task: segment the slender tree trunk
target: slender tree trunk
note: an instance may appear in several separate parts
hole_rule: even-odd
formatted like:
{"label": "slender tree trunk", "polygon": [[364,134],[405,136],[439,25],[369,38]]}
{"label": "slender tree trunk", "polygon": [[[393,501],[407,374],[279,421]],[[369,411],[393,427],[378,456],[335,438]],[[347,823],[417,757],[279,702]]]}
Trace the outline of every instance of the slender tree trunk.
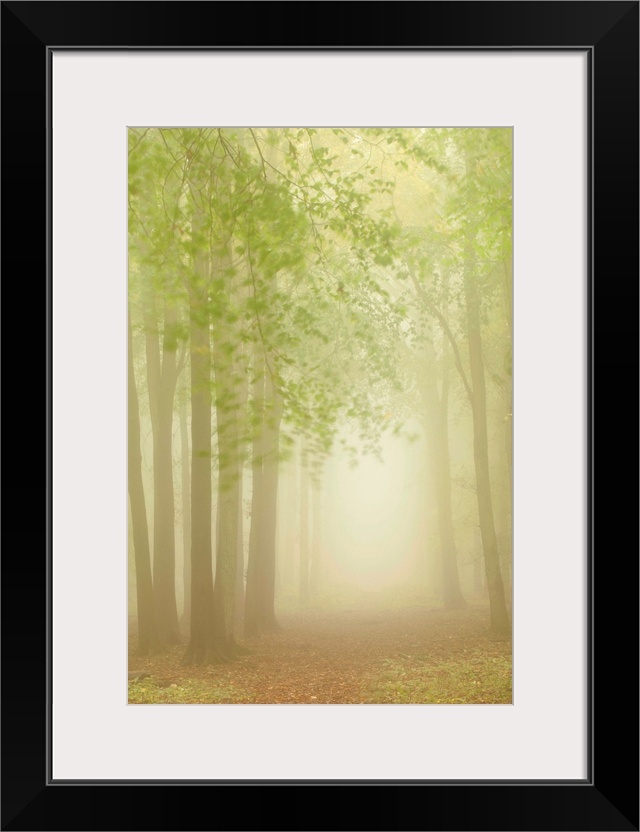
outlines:
{"label": "slender tree trunk", "polygon": [[[237,552],[233,632],[236,639],[243,630],[245,610],[245,566],[244,543],[244,508],[243,504],[244,490],[244,477],[245,447],[244,442],[238,448],[238,482],[237,509],[238,513],[237,528]],[[238,419],[238,426],[242,425],[246,428],[248,416],[247,408],[248,400],[248,361],[244,350],[239,347],[235,370],[234,387],[237,398],[236,418]]]}
{"label": "slender tree trunk", "polygon": [[439,421],[439,432],[442,442],[440,456],[441,475],[439,479],[441,491],[438,501],[443,507],[440,513],[440,523],[442,527],[440,533],[443,549],[443,581],[445,605],[451,608],[464,608],[466,604],[460,586],[457,549],[455,541],[452,505],[452,491],[449,443],[449,371],[447,357],[447,343],[446,338],[443,342],[442,371],[442,384],[440,406],[438,415]]}
{"label": "slender tree trunk", "polygon": [[[282,565],[280,561],[283,549],[283,542],[282,525],[277,505],[276,507],[275,530],[275,596],[279,595],[283,587],[282,574]],[[278,484],[280,491],[282,487],[281,482],[281,470],[278,471]]]}
{"label": "slender tree trunk", "polygon": [[233,358],[226,350],[233,342],[231,334],[226,326],[221,325],[216,327],[214,338],[214,361],[216,381],[216,407],[218,450],[218,499],[216,565],[214,596],[214,620],[215,642],[218,651],[225,657],[232,657],[236,649],[234,634],[234,608],[236,588],[236,574],[238,559],[238,525],[240,509],[240,475],[241,469],[238,424],[238,402],[234,384],[235,370]]}
{"label": "slender tree trunk", "polygon": [[[236,650],[234,631],[235,615],[234,611],[236,588],[236,575],[238,556],[239,481],[237,474],[237,465],[227,464],[220,471],[220,477],[218,485],[218,512],[215,587],[214,592],[214,620],[215,642],[218,652],[225,657],[232,657]],[[223,448],[223,453],[229,453],[228,448]]]}
{"label": "slender tree trunk", "polygon": [[310,576],[309,583],[310,595],[316,599],[320,590],[322,564],[321,557],[322,542],[321,533],[321,490],[320,483],[314,482],[311,489],[311,509],[312,519]]}
{"label": "slender tree trunk", "polygon": [[283,584],[290,588],[295,586],[294,573],[296,530],[298,524],[297,505],[297,488],[296,465],[291,463],[287,466],[285,479],[286,489],[286,499],[282,501],[281,514],[283,520],[282,525],[285,533],[283,547]]}
{"label": "slender tree trunk", "polygon": [[505,437],[507,453],[508,473],[511,501],[513,501],[513,438],[512,434],[513,422],[513,395],[512,372],[513,316],[512,301],[513,283],[512,260],[510,256],[505,261],[505,280],[504,284],[505,312],[508,327],[510,347],[506,362],[505,375],[508,379],[508,386],[507,417],[505,421]]}
{"label": "slender tree trunk", "polygon": [[245,606],[244,632],[247,637],[253,638],[260,634],[260,586],[262,582],[261,553],[263,514],[264,482],[264,460],[266,449],[266,438],[263,428],[263,422],[265,391],[265,367],[261,344],[256,343],[254,347],[252,405],[254,433],[252,445],[252,490],[251,513]]}
{"label": "slender tree trunk", "polygon": [[182,472],[182,506],[183,528],[183,620],[188,627],[191,615],[191,527],[189,447],[186,399],[181,402],[179,413],[180,417],[180,425]]}
{"label": "slender tree trunk", "polygon": [[257,431],[253,444],[253,489],[249,557],[245,611],[245,633],[253,638],[262,631],[278,628],[275,613],[276,543],[279,441],[280,422],[282,417],[282,403],[273,383],[272,368],[268,367],[261,344],[256,344],[254,352],[254,394],[253,403],[257,419]]}
{"label": "slender tree trunk", "polygon": [[[511,491],[507,485],[503,485],[494,495],[497,504],[496,519],[496,528],[499,544],[499,549],[501,560],[501,570],[505,591],[505,599],[508,613],[511,609],[511,569],[512,553],[511,530]],[[509,479],[508,466],[508,444],[503,434],[503,430],[499,430],[497,440],[497,466],[501,479],[503,476],[507,483]]]}
{"label": "slender tree trunk", "polygon": [[444,605],[449,608],[463,608],[466,604],[460,586],[452,513],[448,425],[448,378],[444,356],[442,364],[443,370],[442,392],[439,396],[436,377],[437,362],[433,343],[427,340],[427,370],[423,388],[426,413],[427,436],[433,489],[436,499],[442,575],[442,588]]}
{"label": "slender tree trunk", "polygon": [[262,484],[265,492],[262,506],[263,510],[263,524],[262,528],[263,538],[262,554],[264,573],[260,604],[260,627],[265,630],[279,629],[275,614],[276,556],[277,511],[279,475],[279,448],[280,426],[283,411],[281,399],[276,390],[271,372],[267,371],[265,382],[265,411],[264,430],[266,438],[266,455],[264,460]]}
{"label": "slender tree trunk", "polygon": [[[480,527],[485,561],[485,568],[490,602],[491,630],[497,634],[510,634],[511,627],[506,606],[494,520],[489,470],[486,395],[480,317],[480,302],[476,275],[474,237],[473,229],[467,229],[464,256],[464,289],[466,308],[471,381],[473,392],[472,404],[474,441],[474,456]],[[466,163],[467,178],[471,176],[472,166],[470,155],[467,150]]]}
{"label": "slender tree trunk", "polygon": [[212,505],[211,462],[212,409],[211,384],[211,355],[206,286],[207,263],[204,257],[197,260],[196,267],[200,285],[191,291],[190,308],[191,410],[192,414],[191,429],[192,462],[191,467],[191,624],[190,639],[184,659],[185,663],[202,663],[211,658],[213,641]]}
{"label": "slender tree trunk", "polygon": [[147,655],[155,651],[158,647],[152,577],[147,518],[141,463],[140,423],[138,397],[134,374],[131,319],[129,314],[128,327],[128,488],[130,501],[135,559],[138,625],[138,655]]}
{"label": "slender tree trunk", "polygon": [[301,602],[307,603],[310,595],[309,576],[309,474],[307,464],[307,456],[303,448],[301,455],[300,480],[300,546],[299,569],[299,595]]}
{"label": "slender tree trunk", "polygon": [[235,593],[234,624],[234,636],[237,637],[243,630],[245,610],[245,568],[244,545],[244,513],[243,504],[244,484],[243,467],[241,466],[239,479],[238,510],[238,530],[237,559]]}
{"label": "slender tree trunk", "polygon": [[504,311],[507,323],[508,339],[508,347],[504,357],[502,378],[503,382],[502,388],[503,394],[502,415],[503,434],[499,443],[499,452],[502,468],[508,483],[508,489],[503,490],[503,507],[502,505],[504,543],[502,552],[507,606],[510,613],[512,606],[511,600],[512,588],[512,566],[513,548],[512,544],[513,488],[513,452],[512,429],[513,395],[512,372],[512,283],[511,258],[505,261]]}
{"label": "slender tree trunk", "polygon": [[180,639],[176,598],[175,575],[175,521],[172,444],[173,404],[177,379],[176,350],[176,329],[177,317],[175,307],[165,303],[165,309],[162,356],[160,354],[158,324],[154,298],[150,298],[145,314],[145,322],[149,397],[153,436],[154,491],[153,581],[159,637],[163,643],[177,643]]}

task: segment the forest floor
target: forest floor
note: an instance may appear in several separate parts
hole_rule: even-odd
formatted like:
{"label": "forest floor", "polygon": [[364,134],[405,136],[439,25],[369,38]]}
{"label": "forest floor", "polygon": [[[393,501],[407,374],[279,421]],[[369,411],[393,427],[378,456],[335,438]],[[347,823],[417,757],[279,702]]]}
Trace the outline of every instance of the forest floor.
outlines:
{"label": "forest floor", "polygon": [[303,608],[282,612],[278,616],[282,629],[241,643],[254,652],[228,663],[202,666],[182,666],[185,645],[178,645],[152,657],[138,658],[135,654],[135,634],[130,637],[129,670],[148,672],[150,676],[129,682],[129,702],[137,704],[235,704],[242,703],[265,704],[481,704],[512,703],[512,671],[511,640],[494,639],[489,632],[489,610],[486,604],[471,604],[464,610],[450,610],[422,605],[389,608],[368,599],[341,609]]}

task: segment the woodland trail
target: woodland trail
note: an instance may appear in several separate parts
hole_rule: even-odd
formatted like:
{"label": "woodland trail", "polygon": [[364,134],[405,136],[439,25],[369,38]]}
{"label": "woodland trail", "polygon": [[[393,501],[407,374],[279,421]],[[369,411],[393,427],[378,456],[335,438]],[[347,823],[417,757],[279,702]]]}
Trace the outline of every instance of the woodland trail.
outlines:
{"label": "woodland trail", "polygon": [[[375,689],[381,678],[401,678],[410,686],[412,675],[428,668],[466,668],[470,661],[501,662],[502,672],[510,676],[511,642],[493,640],[489,633],[489,611],[486,605],[470,605],[467,609],[450,611],[422,606],[386,609],[365,606],[342,609],[304,609],[280,614],[279,620],[283,629],[243,643],[255,652],[228,663],[203,666],[182,666],[184,645],[178,645],[150,658],[135,658],[133,641],[128,668],[152,673],[149,679],[137,683],[138,689],[144,687],[147,702],[203,702],[203,691],[216,688],[220,694],[214,701],[220,703],[284,704],[355,704],[397,701],[387,693],[380,698]],[[490,694],[479,689],[474,697],[463,699],[472,702],[511,701],[507,699],[492,699]],[[481,685],[468,673],[466,685]]]}

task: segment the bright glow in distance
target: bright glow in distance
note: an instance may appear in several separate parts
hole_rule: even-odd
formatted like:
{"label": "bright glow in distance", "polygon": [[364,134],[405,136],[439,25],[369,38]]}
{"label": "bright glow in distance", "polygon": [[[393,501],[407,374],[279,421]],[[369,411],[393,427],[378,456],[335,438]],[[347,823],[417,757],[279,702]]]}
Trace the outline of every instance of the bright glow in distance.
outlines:
{"label": "bright glow in distance", "polygon": [[324,545],[330,579],[364,589],[383,589],[406,581],[415,563],[415,551],[419,546],[417,517],[420,511],[421,479],[422,473],[417,448],[423,446],[393,437],[385,437],[382,442],[383,463],[369,455],[359,457],[357,467],[352,467],[346,453],[336,453],[328,463],[325,484],[327,506],[325,516],[326,541]]}

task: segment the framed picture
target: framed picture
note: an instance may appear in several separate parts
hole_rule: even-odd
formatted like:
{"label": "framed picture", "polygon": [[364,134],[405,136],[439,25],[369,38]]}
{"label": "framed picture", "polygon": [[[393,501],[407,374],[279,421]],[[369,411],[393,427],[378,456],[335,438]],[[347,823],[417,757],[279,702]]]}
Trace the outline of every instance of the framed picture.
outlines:
{"label": "framed picture", "polygon": [[[7,388],[32,393],[46,354],[46,448],[26,440],[14,472],[22,517],[40,459],[46,459],[46,522],[43,536],[24,520],[3,560],[5,751],[2,827],[8,829],[341,828],[347,811],[358,812],[354,828],[638,830],[637,663],[637,579],[636,494],[621,482],[621,463],[630,453],[610,438],[637,435],[637,411],[615,369],[637,378],[638,220],[638,3],[463,3],[299,5],[180,3],[6,3],[2,5],[4,69],[5,290],[17,292],[6,308],[25,309],[23,271],[45,278],[20,347]],[[133,126],[178,127],[193,125],[274,126],[499,127],[513,129],[514,213],[514,697],[511,706],[250,705],[139,708],[128,705],[123,683],[126,656],[126,479],[127,129]],[[40,405],[19,408],[30,437],[43,436]],[[25,228],[41,230],[41,247],[17,246]],[[239,801],[238,789],[255,789],[255,800]],[[331,800],[318,800],[317,788],[331,790]],[[620,755],[620,740],[631,746],[631,755]]]}

